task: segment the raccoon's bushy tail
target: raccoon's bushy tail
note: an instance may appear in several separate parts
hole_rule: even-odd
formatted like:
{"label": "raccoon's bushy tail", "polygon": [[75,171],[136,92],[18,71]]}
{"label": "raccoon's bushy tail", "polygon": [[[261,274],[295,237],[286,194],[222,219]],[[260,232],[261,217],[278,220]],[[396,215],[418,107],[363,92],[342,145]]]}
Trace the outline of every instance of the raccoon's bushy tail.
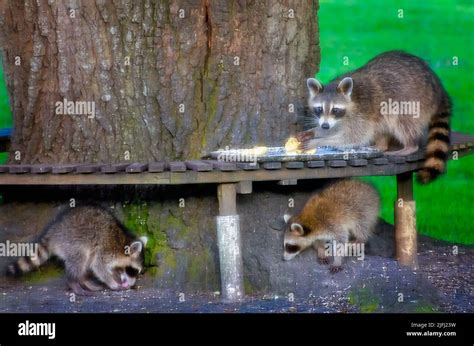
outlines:
{"label": "raccoon's bushy tail", "polygon": [[432,181],[439,175],[445,171],[447,159],[448,159],[450,143],[450,127],[449,123],[451,112],[451,103],[448,97],[446,96],[445,100],[439,108],[437,113],[433,116],[429,126],[428,139],[426,150],[425,161],[423,167],[418,172],[417,176],[419,183],[426,184]]}
{"label": "raccoon's bushy tail", "polygon": [[40,242],[37,247],[36,253],[31,256],[25,256],[20,258],[15,262],[9,265],[6,271],[7,275],[12,276],[20,276],[23,274],[33,271],[39,267],[49,259],[49,252],[46,245]]}

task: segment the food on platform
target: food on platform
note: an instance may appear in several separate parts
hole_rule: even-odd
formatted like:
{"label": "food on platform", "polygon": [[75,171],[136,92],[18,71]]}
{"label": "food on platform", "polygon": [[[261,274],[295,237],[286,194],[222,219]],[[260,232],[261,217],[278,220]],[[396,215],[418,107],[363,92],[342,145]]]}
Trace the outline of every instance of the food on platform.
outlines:
{"label": "food on platform", "polygon": [[297,138],[293,137],[290,137],[286,142],[284,147],[285,147],[286,152],[289,154],[302,154],[300,153],[309,154],[314,154],[316,153],[316,149],[311,149],[306,151],[299,149],[300,143]]}
{"label": "food on platform", "polygon": [[252,149],[251,148],[252,153],[256,156],[262,156],[266,154],[268,150],[268,148],[264,146],[257,146]]}

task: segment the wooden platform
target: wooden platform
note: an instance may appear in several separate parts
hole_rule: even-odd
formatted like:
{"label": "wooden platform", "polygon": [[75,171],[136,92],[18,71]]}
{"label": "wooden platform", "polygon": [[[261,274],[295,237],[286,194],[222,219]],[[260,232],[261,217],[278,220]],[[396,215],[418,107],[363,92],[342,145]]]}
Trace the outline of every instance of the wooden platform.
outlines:
{"label": "wooden platform", "polygon": [[[397,199],[394,207],[395,221],[396,257],[400,264],[417,268],[417,260],[415,204],[413,197],[413,172],[422,167],[425,153],[421,150],[413,155],[397,157],[382,157],[370,159],[331,160],[283,162],[267,162],[259,164],[221,162],[213,160],[196,160],[180,162],[164,162],[101,164],[76,164],[32,165],[22,164],[0,165],[0,186],[15,185],[106,185],[133,184],[170,185],[193,184],[217,184],[217,193],[219,205],[219,214],[216,218],[221,275],[222,294],[225,301],[236,301],[244,298],[242,257],[236,195],[252,193],[252,181],[276,181],[283,185],[295,185],[298,180],[305,179],[338,178],[360,176],[388,176],[395,175],[397,180]],[[451,153],[448,159],[456,159],[473,152],[474,136],[460,133],[451,133]],[[3,142],[4,147],[8,147],[8,143]]]}
{"label": "wooden platform", "polygon": [[[359,176],[377,176],[396,175],[417,170],[422,166],[424,159],[424,152],[420,151],[412,155],[396,157],[384,157],[371,159],[333,160],[282,162],[268,162],[260,164],[219,162],[214,160],[197,160],[178,162],[166,162],[102,164],[29,165],[25,164],[0,165],[0,185],[105,185],[128,184],[156,184],[169,185],[215,183],[235,183],[245,181],[278,181],[307,179],[336,178]],[[474,145],[474,136],[453,132],[451,150],[456,151],[459,158],[472,152]]]}

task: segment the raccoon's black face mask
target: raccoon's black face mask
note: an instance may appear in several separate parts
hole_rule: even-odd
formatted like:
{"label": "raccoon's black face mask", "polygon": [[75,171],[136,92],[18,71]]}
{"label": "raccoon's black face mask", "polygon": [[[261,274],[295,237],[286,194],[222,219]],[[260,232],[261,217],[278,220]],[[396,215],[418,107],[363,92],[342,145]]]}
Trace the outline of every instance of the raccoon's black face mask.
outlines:
{"label": "raccoon's black face mask", "polygon": [[346,77],[336,85],[331,83],[326,89],[320,82],[313,78],[308,79],[307,84],[310,95],[309,99],[310,115],[310,120],[305,122],[314,130],[315,138],[322,138],[331,136],[338,133],[342,123],[341,120],[345,117],[347,110],[351,105],[351,96],[353,85],[352,78]]}
{"label": "raccoon's black face mask", "polygon": [[121,259],[120,264],[115,267],[113,271],[113,276],[114,280],[118,285],[118,289],[128,289],[133,287],[136,283],[137,278],[139,274],[143,272],[144,252],[144,248],[146,244],[146,239],[143,237],[131,243],[127,252],[126,257]]}

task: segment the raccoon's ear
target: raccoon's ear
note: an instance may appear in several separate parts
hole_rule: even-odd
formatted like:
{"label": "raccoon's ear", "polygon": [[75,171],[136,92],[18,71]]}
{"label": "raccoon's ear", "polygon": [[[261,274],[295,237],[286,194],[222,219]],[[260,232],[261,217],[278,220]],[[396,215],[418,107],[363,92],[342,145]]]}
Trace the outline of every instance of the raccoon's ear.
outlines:
{"label": "raccoon's ear", "polygon": [[296,232],[297,234],[302,236],[304,233],[303,227],[300,224],[296,223],[292,223],[291,226],[291,231]]}
{"label": "raccoon's ear", "polygon": [[350,77],[344,77],[340,82],[337,87],[337,91],[340,93],[344,94],[345,96],[350,97],[353,87],[353,79]]}
{"label": "raccoon's ear", "polygon": [[318,94],[324,90],[323,86],[319,81],[314,78],[308,78],[307,81],[307,86],[309,90],[311,97],[312,97]]}
{"label": "raccoon's ear", "polygon": [[286,224],[288,222],[291,217],[291,215],[289,214],[284,214],[283,218]]}
{"label": "raccoon's ear", "polygon": [[143,243],[143,247],[145,247],[147,243],[148,239],[148,237],[146,236],[143,236],[139,237],[139,240]]}
{"label": "raccoon's ear", "polygon": [[139,240],[140,241],[135,241],[130,244],[130,255],[133,256],[138,256],[141,252],[142,251],[144,246],[142,242]]}

